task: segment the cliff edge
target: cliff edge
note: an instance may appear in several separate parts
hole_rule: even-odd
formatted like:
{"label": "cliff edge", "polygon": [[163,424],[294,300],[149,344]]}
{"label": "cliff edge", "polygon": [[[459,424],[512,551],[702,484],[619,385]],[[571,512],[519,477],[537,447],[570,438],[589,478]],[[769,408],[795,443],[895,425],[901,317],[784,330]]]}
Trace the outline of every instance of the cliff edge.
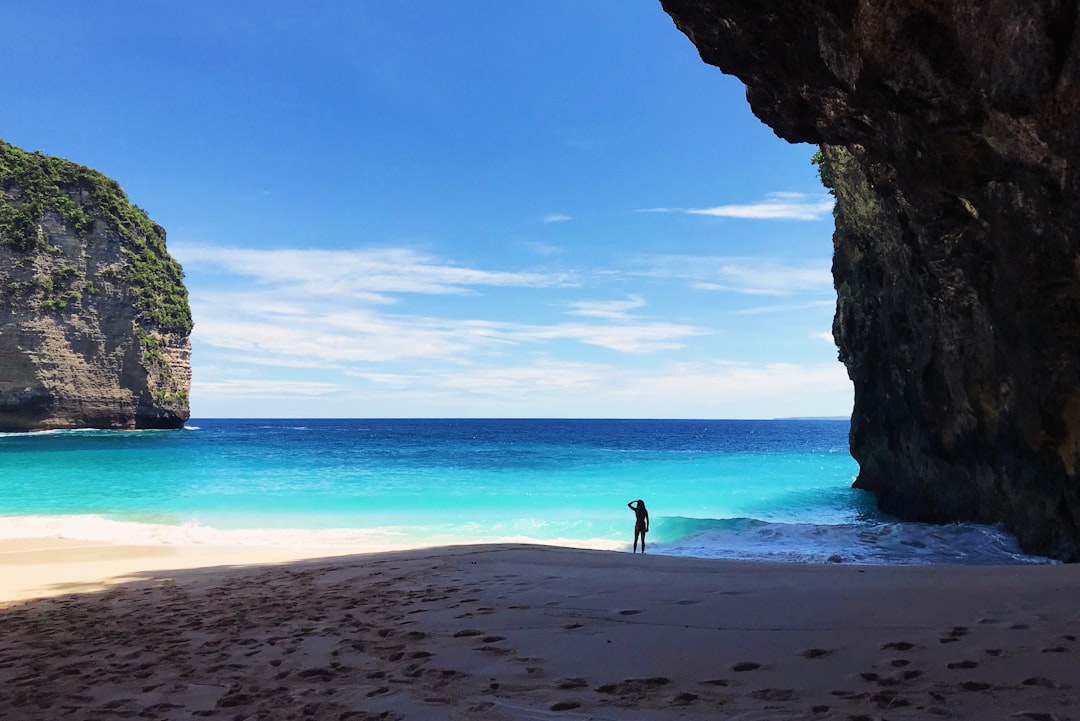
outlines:
{"label": "cliff edge", "polygon": [[181,427],[189,416],[191,316],[180,265],[166,253],[165,231],[129,201],[119,186],[101,173],[65,160],[24,151],[0,140],[0,432],[90,427],[116,429]]}
{"label": "cliff edge", "polygon": [[703,60],[743,80],[752,111],[786,141],[820,144],[837,200],[833,271],[838,298],[833,332],[855,390],[850,446],[861,468],[855,486],[876,493],[881,510],[903,518],[931,522],[969,521],[1006,524],[1027,552],[1080,561],[1080,135],[1080,38],[1077,1],[892,0],[661,0],[666,11],[697,47]]}

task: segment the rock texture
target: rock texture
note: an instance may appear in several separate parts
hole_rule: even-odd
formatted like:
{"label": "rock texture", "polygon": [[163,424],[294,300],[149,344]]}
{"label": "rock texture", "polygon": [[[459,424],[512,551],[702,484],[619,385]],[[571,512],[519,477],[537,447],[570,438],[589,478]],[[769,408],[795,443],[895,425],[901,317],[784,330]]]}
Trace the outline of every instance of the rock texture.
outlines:
{"label": "rock texture", "polygon": [[833,273],[839,297],[833,332],[855,389],[850,448],[861,469],[855,486],[875,492],[883,512],[929,522],[970,521],[1007,524],[1027,551],[1080,561],[1080,134],[1080,41],[1077,0],[661,0],[664,7],[706,61],[743,80],[753,112],[787,141],[821,144],[837,196]]}
{"label": "rock texture", "polygon": [[26,152],[0,141],[0,432],[85,427],[121,429],[181,427],[188,417],[191,318],[179,265],[166,252],[164,231],[128,201],[120,187],[100,173],[64,160]]}

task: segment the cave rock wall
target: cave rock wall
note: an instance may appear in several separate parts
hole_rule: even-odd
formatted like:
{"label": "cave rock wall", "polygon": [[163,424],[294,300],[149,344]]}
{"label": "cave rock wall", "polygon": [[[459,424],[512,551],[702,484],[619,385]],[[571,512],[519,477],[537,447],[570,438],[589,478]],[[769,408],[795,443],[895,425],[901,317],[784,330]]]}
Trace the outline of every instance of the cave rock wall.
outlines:
{"label": "cave rock wall", "polygon": [[966,521],[1006,524],[1027,551],[1073,561],[1080,560],[1080,83],[1080,40],[1077,3],[1032,0],[660,0],[679,28],[696,45],[703,60],[742,79],[752,111],[786,141],[820,144],[832,172],[837,200],[833,271],[838,300],[833,332],[855,390],[850,449],[861,468],[855,485],[876,493],[881,510],[908,519],[935,522]]}

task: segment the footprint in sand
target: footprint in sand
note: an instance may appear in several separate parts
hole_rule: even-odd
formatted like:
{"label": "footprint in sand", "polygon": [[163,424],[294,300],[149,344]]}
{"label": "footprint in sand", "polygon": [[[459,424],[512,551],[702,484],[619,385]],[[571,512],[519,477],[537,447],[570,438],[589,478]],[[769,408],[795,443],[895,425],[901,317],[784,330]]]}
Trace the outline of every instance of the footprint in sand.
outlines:
{"label": "footprint in sand", "polygon": [[910,706],[911,702],[892,691],[883,691],[872,695],[871,694],[870,699],[877,703],[880,708],[892,709]]}
{"label": "footprint in sand", "polygon": [[484,632],[479,630],[473,629],[464,629],[454,633],[454,638],[466,637],[470,637],[483,635]]}
{"label": "footprint in sand", "polygon": [[488,644],[486,644],[481,646],[475,647],[471,650],[496,655],[508,655],[514,652],[512,649],[508,649]]}
{"label": "footprint in sand", "polygon": [[564,690],[570,690],[587,687],[588,683],[584,678],[578,677],[571,678],[565,678],[557,684],[557,688]]}
{"label": "footprint in sand", "polygon": [[979,666],[978,662],[967,660],[956,662],[947,663],[947,668],[951,670],[962,669],[972,669]]}
{"label": "footprint in sand", "polygon": [[731,667],[731,670],[737,672],[746,672],[760,669],[762,667],[760,663],[744,661],[745,662],[738,662]]}
{"label": "footprint in sand", "polygon": [[796,691],[791,689],[765,688],[750,692],[749,696],[757,700],[776,701],[790,701],[795,699],[799,696]]}
{"label": "footprint in sand", "polygon": [[634,609],[626,610],[619,611],[619,615],[625,616],[636,615],[641,613],[643,611]]}
{"label": "footprint in sand", "polygon": [[958,626],[951,629],[946,636],[939,639],[939,642],[943,644],[956,642],[958,641],[969,633],[968,627]]}
{"label": "footprint in sand", "polygon": [[890,650],[907,651],[914,648],[914,644],[904,641],[900,641],[896,642],[889,642],[882,644],[880,648],[883,650]]}
{"label": "footprint in sand", "polygon": [[829,649],[815,648],[811,648],[801,652],[799,656],[809,659],[816,659],[825,657],[830,655],[835,652]]}
{"label": "footprint in sand", "polygon": [[580,703],[576,701],[561,701],[555,703],[550,706],[550,710],[555,711],[566,711],[576,709],[581,707]]}
{"label": "footprint in sand", "polygon": [[583,627],[582,623],[574,622],[571,623],[563,624],[562,627],[564,629],[571,630]]}
{"label": "footprint in sand", "polygon": [[676,602],[676,605],[685,606],[695,605],[701,602],[695,600],[681,600]]}
{"label": "footprint in sand", "polygon": [[1058,646],[1054,647],[1050,647],[1042,649],[1042,653],[1066,653],[1071,650],[1067,648],[1062,646]]}
{"label": "footprint in sand", "polygon": [[658,688],[670,684],[671,680],[665,677],[649,677],[645,678],[627,679],[621,682],[604,684],[595,689],[597,693],[626,695],[639,692],[649,688]]}

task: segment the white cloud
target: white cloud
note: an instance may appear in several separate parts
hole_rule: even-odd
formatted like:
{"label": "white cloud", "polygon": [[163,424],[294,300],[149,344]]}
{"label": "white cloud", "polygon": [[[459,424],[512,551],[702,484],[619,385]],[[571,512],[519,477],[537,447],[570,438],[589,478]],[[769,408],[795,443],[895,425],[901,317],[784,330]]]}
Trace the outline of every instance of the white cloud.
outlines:
{"label": "white cloud", "polygon": [[[647,305],[644,295],[569,301],[530,291],[528,304],[519,295],[491,294],[495,300],[398,297],[405,293],[467,295],[485,286],[563,289],[587,278],[567,273],[510,273],[466,267],[408,249],[341,251],[253,250],[180,244],[179,258],[188,265],[197,349],[193,397],[195,414],[232,415],[241,407],[248,415],[457,415],[537,416],[768,417],[772,415],[837,415],[835,406],[849,401],[851,387],[841,366],[759,365],[734,363],[666,364],[663,352],[685,348],[717,330],[696,324],[642,320],[636,313]],[[647,258],[645,271],[595,270],[588,279],[638,289],[641,276],[754,295],[833,294],[826,261],[802,264],[753,258],[661,256]],[[775,305],[756,312],[774,312],[785,306]],[[811,295],[806,305],[825,305]]]}
{"label": "white cloud", "polygon": [[821,300],[802,303],[782,304],[756,307],[737,310],[732,311],[732,315],[755,315],[793,311],[827,307],[835,307],[835,300]]}
{"label": "white cloud", "polygon": [[566,222],[572,220],[572,216],[560,213],[552,213],[544,216],[541,220],[545,223],[557,223]]}
{"label": "white cloud", "polygon": [[610,367],[598,364],[565,361],[543,360],[533,364],[469,370],[436,375],[434,381],[438,390],[473,395],[485,395],[498,399],[516,396],[543,396],[553,393],[586,392],[600,384],[611,371]]}
{"label": "white cloud", "polygon": [[835,345],[835,338],[831,332],[820,332],[816,333],[811,336],[827,342],[830,344]]}
{"label": "white cloud", "polygon": [[826,218],[830,215],[835,204],[835,199],[828,195],[809,195],[800,193],[777,192],[768,194],[764,200],[748,204],[728,204],[705,208],[669,208],[661,207],[640,209],[636,212],[655,213],[676,213],[705,216],[765,220],[787,220],[814,221]]}
{"label": "white cloud", "polygon": [[631,296],[624,300],[600,301],[580,301],[572,304],[573,310],[567,312],[572,315],[620,320],[629,318],[629,311],[645,306],[646,302],[640,296]]}
{"label": "white cloud", "polygon": [[538,256],[547,257],[558,255],[563,253],[564,249],[560,247],[535,241],[520,241],[518,244],[525,249]]}
{"label": "white cloud", "polygon": [[706,413],[689,417],[762,418],[795,415],[839,415],[851,412],[851,384],[842,365],[838,363],[807,365],[791,363],[773,363],[757,364],[723,361],[713,363],[679,364],[668,366],[645,376],[640,375],[626,385],[623,394],[635,394],[638,399],[657,408],[703,409]]}
{"label": "white cloud", "polygon": [[216,399],[279,399],[297,397],[325,397],[339,394],[348,389],[345,385],[334,383],[306,381],[292,381],[277,379],[262,379],[252,378],[211,381],[203,381],[196,375],[192,382],[192,393],[197,396],[204,396]]}
{"label": "white cloud", "polygon": [[723,291],[751,295],[787,296],[803,293],[834,293],[829,260],[823,260],[796,265],[765,258],[689,256],[668,255],[646,257],[643,262],[651,267],[644,275],[655,277],[681,278],[687,280],[696,289],[706,291]]}
{"label": "white cloud", "polygon": [[710,334],[710,330],[688,325],[669,323],[637,323],[622,325],[559,324],[548,326],[524,326],[514,329],[508,336],[520,341],[571,340],[626,353],[645,353],[683,348],[688,338]]}
{"label": "white cloud", "polygon": [[[841,364],[744,363],[740,362],[677,363],[641,368],[543,358],[493,365],[452,368],[429,368],[414,374],[361,374],[352,385],[347,375],[340,384],[234,380],[196,384],[194,392],[215,402],[218,397],[262,399],[319,397],[331,414],[355,416],[358,406],[371,416],[439,415],[431,409],[444,409],[453,416],[465,410],[472,416],[713,418],[771,418],[784,416],[845,415],[851,412],[852,387]],[[266,408],[273,415],[295,415],[296,405]]]}
{"label": "white cloud", "polygon": [[[384,313],[375,309],[312,302],[306,310],[288,306],[289,315],[283,315],[279,305],[262,308],[259,295],[239,292],[201,292],[192,307],[195,320],[194,341],[229,353],[238,362],[299,368],[340,368],[357,364],[428,360],[466,364],[478,355],[502,354],[508,347],[571,341],[624,353],[641,354],[684,347],[687,339],[709,333],[708,329],[683,324],[652,322],[534,324],[478,319],[456,319],[417,315]],[[633,298],[603,309],[591,308],[596,317],[606,320],[630,320],[624,311],[644,303]]]}
{"label": "white cloud", "polygon": [[460,294],[472,293],[475,286],[522,287],[541,288],[572,285],[577,280],[568,273],[524,273],[482,270],[463,266],[407,248],[392,248],[351,250],[251,249],[179,243],[169,247],[173,255],[187,268],[208,267],[251,278],[258,283],[291,287],[309,296],[347,296],[372,302],[390,302],[385,293]]}
{"label": "white cloud", "polygon": [[722,205],[709,208],[687,209],[686,214],[734,218],[753,219],[816,221],[828,217],[831,213],[836,201],[830,196],[811,196],[795,193],[772,193],[764,200],[750,204],[734,204]]}

